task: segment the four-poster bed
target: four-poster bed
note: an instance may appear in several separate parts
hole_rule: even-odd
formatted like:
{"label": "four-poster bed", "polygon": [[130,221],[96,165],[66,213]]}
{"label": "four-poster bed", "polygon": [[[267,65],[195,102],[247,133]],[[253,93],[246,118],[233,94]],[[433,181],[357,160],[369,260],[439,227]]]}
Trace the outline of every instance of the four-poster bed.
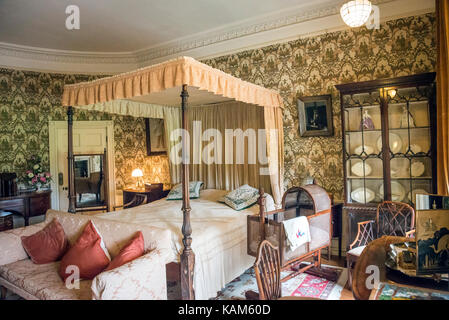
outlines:
{"label": "four-poster bed", "polygon": [[[171,133],[178,128],[184,129],[181,134],[181,163],[175,161],[177,154],[170,153],[170,167],[172,183],[182,182],[182,237],[183,249],[180,256],[181,288],[183,299],[194,299],[194,277],[195,255],[192,249],[191,203],[189,197],[189,165],[190,143],[186,133],[189,129],[187,102],[192,106],[206,106],[216,103],[226,103],[234,101],[242,104],[233,106],[239,108],[245,105],[263,107],[261,115],[265,130],[266,153],[268,160],[266,173],[269,178],[269,186],[275,202],[280,205],[283,192],[283,145],[282,100],[277,92],[246,82],[187,57],[176,59],[130,72],[89,82],[64,86],[62,105],[68,107],[68,113],[69,212],[75,212],[75,197],[73,183],[73,146],[72,141],[73,115],[73,107],[137,117],[162,118],[166,121],[166,138],[169,150],[177,144]],[[243,184],[243,179],[234,175],[225,185],[228,189]],[[235,170],[220,162],[214,169],[219,178],[223,172]],[[254,168],[261,169],[258,163]],[[181,99],[181,108],[173,106],[179,105]],[[195,171],[195,175],[202,174]]]}

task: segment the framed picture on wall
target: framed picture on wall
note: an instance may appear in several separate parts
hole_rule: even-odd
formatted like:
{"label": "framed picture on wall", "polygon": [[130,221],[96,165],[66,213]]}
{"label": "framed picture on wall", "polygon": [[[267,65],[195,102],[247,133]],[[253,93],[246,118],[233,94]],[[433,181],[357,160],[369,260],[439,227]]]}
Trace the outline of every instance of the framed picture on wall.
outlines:
{"label": "framed picture on wall", "polygon": [[319,96],[302,97],[298,99],[299,130],[301,137],[324,136],[333,136],[332,104],[331,95],[323,95]]}
{"label": "framed picture on wall", "polygon": [[157,155],[167,154],[167,147],[165,139],[164,119],[149,118],[145,118],[146,130],[146,138],[147,154],[148,156]]}

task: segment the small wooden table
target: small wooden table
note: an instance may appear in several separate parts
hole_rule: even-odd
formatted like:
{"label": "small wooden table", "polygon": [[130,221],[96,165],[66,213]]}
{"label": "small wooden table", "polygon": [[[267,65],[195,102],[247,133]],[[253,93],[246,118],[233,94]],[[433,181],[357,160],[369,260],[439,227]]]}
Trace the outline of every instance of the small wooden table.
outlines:
{"label": "small wooden table", "polygon": [[16,196],[0,197],[0,210],[2,210],[22,215],[25,221],[25,226],[29,226],[29,218],[35,216],[46,215],[47,210],[51,208],[51,201],[50,197],[51,193],[51,190],[44,190],[46,191],[26,192],[19,192]]}
{"label": "small wooden table", "polygon": [[146,189],[140,189],[126,188],[128,189],[123,189],[123,204],[125,204],[131,202],[136,194],[140,194],[148,196],[147,197],[147,203],[149,203],[163,198],[167,196],[170,190],[164,190],[161,188],[155,188],[150,190]]}

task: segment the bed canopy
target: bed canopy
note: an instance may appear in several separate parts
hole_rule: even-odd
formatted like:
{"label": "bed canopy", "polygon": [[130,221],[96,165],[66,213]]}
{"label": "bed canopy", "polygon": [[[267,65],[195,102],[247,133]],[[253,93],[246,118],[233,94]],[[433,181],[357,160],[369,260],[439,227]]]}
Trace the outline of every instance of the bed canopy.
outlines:
{"label": "bed canopy", "polygon": [[[182,57],[122,74],[91,81],[65,86],[61,103],[68,108],[68,113],[69,211],[75,213],[72,129],[73,131],[73,107],[104,112],[137,117],[164,119],[166,140],[170,151],[177,142],[169,136],[176,129],[181,128],[190,132],[193,118],[209,121],[208,127],[220,126],[224,128],[230,125],[235,129],[242,125],[246,128],[265,129],[267,164],[267,175],[271,192],[276,203],[280,204],[283,192],[283,135],[282,112],[283,106],[281,96],[276,92],[234,77],[197,61],[189,57]],[[209,182],[216,187],[234,187],[242,182],[235,181],[232,174],[223,177],[223,172],[229,169],[224,165],[204,168],[199,165],[188,165],[189,153],[196,154],[182,132],[181,137],[182,161],[176,165],[172,158],[174,154],[169,153],[172,183],[181,181],[183,198],[182,202],[183,222],[182,230],[184,247],[181,257],[181,286],[183,299],[194,299],[193,280],[194,254],[191,248],[191,238],[189,188],[189,166],[195,177],[204,177],[208,172],[216,177]],[[222,183],[217,183],[219,179],[227,180]],[[248,174],[243,166],[244,174]]]}

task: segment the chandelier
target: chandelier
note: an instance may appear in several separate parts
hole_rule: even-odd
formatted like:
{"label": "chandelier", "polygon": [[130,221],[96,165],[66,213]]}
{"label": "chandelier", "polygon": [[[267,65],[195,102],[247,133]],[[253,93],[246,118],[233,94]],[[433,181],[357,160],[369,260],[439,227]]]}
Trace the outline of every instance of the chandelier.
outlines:
{"label": "chandelier", "polygon": [[353,27],[359,27],[367,22],[371,13],[372,8],[370,0],[354,0],[346,3],[341,7],[340,12],[341,16],[343,20],[348,26]]}

